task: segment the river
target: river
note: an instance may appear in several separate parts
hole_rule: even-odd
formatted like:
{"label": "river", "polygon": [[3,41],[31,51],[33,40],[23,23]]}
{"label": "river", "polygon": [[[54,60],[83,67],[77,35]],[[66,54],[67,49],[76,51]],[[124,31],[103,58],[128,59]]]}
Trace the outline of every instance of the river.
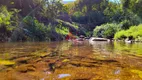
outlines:
{"label": "river", "polygon": [[78,45],[74,45],[70,42],[64,41],[60,42],[39,42],[9,43],[0,43],[0,80],[142,80],[142,43],[138,43],[128,44],[121,42],[101,42],[97,41],[90,44],[87,42],[82,43],[84,44]]}

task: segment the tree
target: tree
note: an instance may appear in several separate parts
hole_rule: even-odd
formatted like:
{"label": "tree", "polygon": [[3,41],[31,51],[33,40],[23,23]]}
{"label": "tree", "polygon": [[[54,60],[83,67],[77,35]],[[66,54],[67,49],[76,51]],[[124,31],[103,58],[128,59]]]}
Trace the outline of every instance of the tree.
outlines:
{"label": "tree", "polygon": [[64,11],[65,11],[69,14],[73,14],[75,6],[74,2],[69,2],[71,3],[64,4]]}
{"label": "tree", "polygon": [[13,8],[15,8],[22,11],[20,13],[22,16],[26,16],[28,14],[34,9],[41,4],[42,0],[0,0],[0,5],[4,5],[8,7],[9,10]]}
{"label": "tree", "polygon": [[0,41],[4,41],[8,40],[8,39],[10,36],[10,34],[14,27],[13,27],[11,23],[12,21],[11,20],[13,12],[8,11],[6,6],[1,6],[0,9]]}
{"label": "tree", "polygon": [[142,13],[141,15],[142,9],[141,11],[142,5],[141,7],[142,3],[142,0],[121,0],[121,3],[123,7],[123,9],[128,9],[132,11],[132,12],[136,14],[142,18]]}
{"label": "tree", "polygon": [[59,14],[63,9],[63,3],[62,5],[61,0],[42,0],[45,2],[42,8],[42,12],[43,16],[44,16],[49,19],[52,20],[56,19]]}

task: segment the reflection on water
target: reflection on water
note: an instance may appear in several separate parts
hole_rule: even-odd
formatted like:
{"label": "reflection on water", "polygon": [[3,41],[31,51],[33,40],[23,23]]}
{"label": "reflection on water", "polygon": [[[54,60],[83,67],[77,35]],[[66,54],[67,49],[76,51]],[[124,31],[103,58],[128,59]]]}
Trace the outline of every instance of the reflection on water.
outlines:
{"label": "reflection on water", "polygon": [[[101,42],[97,41],[90,44],[86,43],[83,45],[74,45],[70,42],[65,41],[63,42],[36,42],[30,43],[32,42],[18,43],[0,43],[0,80],[32,80],[30,79],[39,80],[51,80],[56,79],[54,80],[63,79],[72,80],[78,79],[83,80],[89,80],[93,79],[98,80],[96,79],[103,80],[141,80],[142,64],[142,47],[142,43],[124,44],[126,43],[120,42]],[[21,77],[17,76],[17,74],[21,76]],[[49,73],[51,74],[47,74],[47,72]],[[23,79],[20,78],[22,77]]]}
{"label": "reflection on water", "polygon": [[102,53],[106,53],[107,52],[116,54],[117,53],[121,54],[125,54],[125,53],[138,56],[142,56],[142,43],[136,43],[130,44],[122,42],[94,42],[93,45],[93,49],[94,51],[98,50]]}
{"label": "reflection on water", "polygon": [[137,43],[129,44],[125,44],[121,42],[122,43],[116,43],[115,41],[114,46],[116,51],[121,51],[121,53],[125,52],[125,53],[133,55],[142,56],[142,43]]}
{"label": "reflection on water", "polygon": [[66,51],[77,54],[86,54],[85,51],[91,52],[88,54],[92,55],[91,51],[98,53],[98,52],[101,53],[105,53],[103,54],[110,53],[108,54],[113,53],[120,53],[118,54],[122,53],[126,53],[129,52],[130,54],[137,55],[141,56],[142,54],[142,43],[126,44],[122,42],[104,42],[106,41],[98,42],[99,41],[95,42],[91,45],[87,44],[85,44],[82,46],[71,46],[73,45],[69,42],[56,42],[46,43],[42,42],[36,43],[30,43],[32,42],[28,43],[29,42],[25,43],[0,43],[0,56],[1,54],[0,58],[2,59],[5,58],[10,55],[11,56],[15,55],[15,56],[19,55],[20,56],[24,55],[28,55],[34,52],[42,50],[43,51],[47,52],[51,50]]}

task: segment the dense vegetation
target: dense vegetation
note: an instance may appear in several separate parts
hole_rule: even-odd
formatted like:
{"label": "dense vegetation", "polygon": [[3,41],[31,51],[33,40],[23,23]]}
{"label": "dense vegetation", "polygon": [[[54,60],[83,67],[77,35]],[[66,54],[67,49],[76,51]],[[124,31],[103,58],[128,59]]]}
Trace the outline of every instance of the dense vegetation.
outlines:
{"label": "dense vegetation", "polygon": [[105,25],[97,26],[94,30],[94,34],[93,32],[94,36],[105,38],[109,38],[109,39],[113,38],[114,34],[119,30],[119,25],[117,24],[103,24]]}
{"label": "dense vegetation", "polygon": [[142,25],[137,25],[139,26],[133,26],[129,28],[131,29],[126,30],[122,30],[116,33],[114,38],[117,39],[126,39],[124,38],[135,39],[137,41],[141,41],[142,39]]}
{"label": "dense vegetation", "polygon": [[[112,38],[119,39],[123,39],[132,37],[132,39],[141,39],[142,35],[141,36],[142,32],[141,24],[142,20],[142,13],[141,15],[142,1],[140,0],[109,0],[75,0],[77,1],[71,3],[63,4],[61,0],[0,0],[0,41],[52,41],[56,41],[65,39],[65,36],[71,33],[75,36],[84,35],[88,37],[93,36],[98,37],[102,37],[112,39]],[[132,31],[136,28],[137,31]],[[131,34],[128,33],[131,32]]]}

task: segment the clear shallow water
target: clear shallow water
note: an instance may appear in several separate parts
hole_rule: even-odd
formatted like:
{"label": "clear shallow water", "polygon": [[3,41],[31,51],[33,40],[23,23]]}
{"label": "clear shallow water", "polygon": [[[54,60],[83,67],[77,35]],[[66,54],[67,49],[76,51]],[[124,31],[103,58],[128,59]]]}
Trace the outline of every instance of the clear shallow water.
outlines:
{"label": "clear shallow water", "polygon": [[120,42],[93,42],[92,45],[87,42],[82,43],[84,44],[78,45],[73,45],[71,44],[73,43],[64,41],[65,42],[53,42],[49,43],[45,42],[38,42],[32,43],[28,42],[22,43],[0,43],[0,80],[42,80],[40,79],[49,80],[58,80],[59,75],[63,74],[67,74],[71,76],[69,76],[61,78],[59,79],[72,80],[79,80],[77,79],[83,80],[81,79],[88,80],[138,80],[142,80],[142,43],[124,44],[126,43]]}

